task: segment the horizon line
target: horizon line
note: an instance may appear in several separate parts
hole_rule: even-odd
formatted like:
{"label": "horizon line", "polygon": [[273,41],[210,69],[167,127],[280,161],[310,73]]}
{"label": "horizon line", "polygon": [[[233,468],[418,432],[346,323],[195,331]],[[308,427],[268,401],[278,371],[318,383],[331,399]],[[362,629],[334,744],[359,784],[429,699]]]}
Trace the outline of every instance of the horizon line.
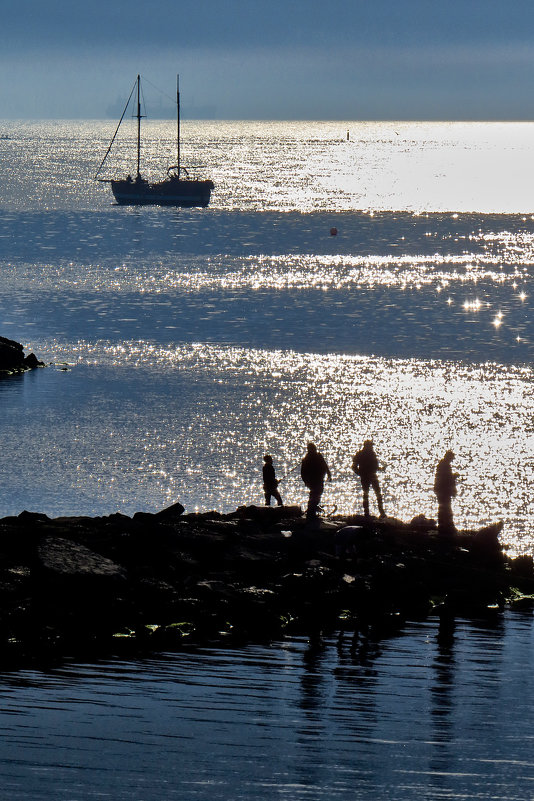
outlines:
{"label": "horizon line", "polygon": [[[359,124],[376,123],[510,123],[529,123],[534,122],[534,118],[527,117],[523,118],[488,118],[458,117],[454,118],[430,117],[382,117],[362,119],[343,117],[297,117],[293,118],[285,117],[190,117],[184,114],[181,121],[206,122],[284,122],[288,123],[301,122],[317,123],[326,122]],[[102,122],[117,120],[113,116],[94,116],[68,116],[24,117],[0,117],[1,122],[81,121]],[[164,117],[148,117],[147,122],[176,122],[175,118],[168,116]]]}

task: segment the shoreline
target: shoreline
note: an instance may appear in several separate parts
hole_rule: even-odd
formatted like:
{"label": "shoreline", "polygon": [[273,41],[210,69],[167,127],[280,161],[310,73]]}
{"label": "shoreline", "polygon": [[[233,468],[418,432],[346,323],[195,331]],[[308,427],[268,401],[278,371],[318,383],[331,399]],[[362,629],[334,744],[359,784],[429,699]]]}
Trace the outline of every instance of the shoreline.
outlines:
{"label": "shoreline", "polygon": [[495,618],[508,606],[530,610],[534,607],[534,573],[532,557],[508,558],[499,541],[500,524],[446,538],[437,534],[434,522],[421,516],[408,523],[393,518],[333,517],[307,522],[299,506],[277,507],[244,506],[226,515],[216,511],[187,514],[179,503],[154,514],[50,518],[42,514],[27,512],[0,520],[0,642],[9,663],[26,664],[73,657],[90,659],[106,654],[138,655],[208,643],[228,643],[282,639],[287,633],[313,637],[344,631],[357,638],[381,638],[398,632],[406,622],[439,615],[440,629],[446,632],[456,617]]}

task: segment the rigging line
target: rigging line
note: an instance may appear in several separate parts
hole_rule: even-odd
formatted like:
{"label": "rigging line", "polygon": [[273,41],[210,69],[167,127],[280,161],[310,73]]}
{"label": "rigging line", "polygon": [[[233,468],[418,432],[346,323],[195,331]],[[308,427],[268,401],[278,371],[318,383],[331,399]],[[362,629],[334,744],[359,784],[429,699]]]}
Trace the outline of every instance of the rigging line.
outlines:
{"label": "rigging line", "polygon": [[141,106],[144,110],[145,114],[144,117],[148,116],[147,107],[144,94],[143,83],[140,83],[141,104]]}
{"label": "rigging line", "polygon": [[169,95],[163,90],[154,84],[148,79],[143,75],[142,77],[144,82],[148,83],[149,85],[173,103],[177,102],[176,101],[176,97],[173,97]]}
{"label": "rigging line", "polygon": [[125,115],[135,89],[137,81],[135,81],[133,86],[129,97],[117,126],[107,150],[93,179],[96,180],[110,152],[120,127]]}

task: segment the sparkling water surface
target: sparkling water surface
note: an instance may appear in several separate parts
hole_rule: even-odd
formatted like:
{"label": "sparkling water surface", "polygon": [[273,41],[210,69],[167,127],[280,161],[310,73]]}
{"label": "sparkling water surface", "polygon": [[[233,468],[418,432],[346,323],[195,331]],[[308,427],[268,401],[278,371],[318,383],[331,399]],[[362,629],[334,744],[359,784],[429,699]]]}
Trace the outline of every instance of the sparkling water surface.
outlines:
{"label": "sparkling water surface", "polygon": [[[511,552],[532,549],[532,340],[530,274],[533,261],[534,221],[519,180],[534,149],[534,127],[527,124],[184,123],[184,151],[202,162],[217,186],[209,209],[121,208],[113,204],[109,186],[91,180],[107,144],[111,126],[96,122],[3,123],[0,162],[8,175],[0,209],[1,333],[21,341],[54,368],[1,383],[4,438],[17,446],[1,451],[0,466],[7,477],[0,500],[5,515],[27,508],[52,515],[152,511],[178,499],[190,510],[216,507],[224,512],[263,499],[260,479],[263,451],[271,451],[288,503],[306,499],[296,469],[308,439],[316,440],[335,473],[327,504],[346,513],[360,508],[359,489],[350,470],[351,454],[370,436],[387,470],[383,477],[388,512],[406,519],[422,512],[435,517],[432,477],[437,459],[452,446],[461,482],[456,506],[457,524],[466,528],[503,518]],[[143,156],[147,174],[163,171],[165,154],[172,160],[172,124],[149,122]],[[126,136],[110,169],[128,171]]]}
{"label": "sparkling water surface", "polygon": [[[262,455],[272,453],[285,501],[303,504],[306,495],[297,470],[308,439],[315,440],[333,469],[324,504],[344,512],[360,510],[360,492],[350,468],[352,453],[370,436],[386,469],[381,475],[387,512],[403,518],[436,514],[432,485],[436,461],[452,446],[460,479],[454,517],[461,528],[503,519],[503,540],[510,553],[533,553],[533,421],[531,293],[534,235],[531,165],[534,161],[534,124],[184,122],[184,157],[211,176],[216,186],[209,209],[121,208],[113,204],[109,186],[91,181],[115,127],[107,122],[0,122],[0,334],[18,340],[48,363],[48,368],[0,380],[0,516],[31,510],[56,515],[152,511],[179,500],[189,510],[232,510],[244,503],[262,503]],[[300,640],[233,650],[209,649],[127,664],[118,662],[1,674],[3,744],[0,750],[3,796],[18,801],[45,799],[227,799],[246,798],[523,799],[532,796],[532,618],[505,614],[494,627],[459,623],[452,642],[441,640],[433,621],[408,627],[401,637],[380,644],[327,641],[319,650]],[[142,168],[148,176],[161,174],[172,161],[173,123],[147,122]],[[127,137],[109,169],[131,172]]]}

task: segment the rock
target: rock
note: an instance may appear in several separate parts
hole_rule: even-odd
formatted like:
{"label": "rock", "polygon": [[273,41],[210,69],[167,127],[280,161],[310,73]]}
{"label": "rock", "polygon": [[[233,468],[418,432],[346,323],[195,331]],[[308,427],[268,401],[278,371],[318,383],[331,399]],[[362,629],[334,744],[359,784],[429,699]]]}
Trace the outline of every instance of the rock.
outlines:
{"label": "rock", "polygon": [[20,372],[37,367],[44,366],[44,363],[39,361],[33,353],[25,357],[22,345],[16,341],[8,339],[4,337],[0,337],[0,372]]}
{"label": "rock", "polygon": [[245,520],[251,520],[257,522],[261,525],[270,525],[285,520],[302,517],[302,508],[296,505],[290,506],[280,506],[272,507],[251,505],[239,507],[233,515]]}
{"label": "rock", "polygon": [[47,515],[40,513],[33,513],[25,510],[19,514],[16,520],[25,525],[29,524],[44,523],[49,521],[50,519]]}
{"label": "rock", "polygon": [[139,523],[145,523],[149,524],[154,522],[155,515],[153,513],[141,512],[140,511],[133,514],[133,520]]}
{"label": "rock", "polygon": [[518,576],[531,578],[534,577],[534,558],[530,555],[523,555],[513,559],[510,566],[512,573]]}
{"label": "rock", "polygon": [[33,369],[39,367],[45,367],[44,362],[38,360],[35,354],[31,353],[24,358],[24,363],[29,369]]}
{"label": "rock", "polygon": [[74,647],[114,649],[127,641],[132,650],[179,647],[186,631],[188,640],[198,642],[279,637],[288,631],[306,636],[320,636],[321,632],[372,627],[380,637],[395,629],[390,622],[423,617],[446,602],[449,615],[499,614],[505,598],[534,596],[534,571],[532,559],[509,560],[501,549],[498,524],[444,539],[419,516],[409,523],[358,516],[321,520],[311,529],[299,506],[283,507],[243,506],[231,513],[184,514],[179,502],[154,514],[138,513],[131,518],[117,513],[104,517],[51,518],[27,511],[0,521],[0,648],[15,642],[31,658],[46,644],[57,653],[72,653]]}
{"label": "rock", "polygon": [[46,537],[37,549],[38,564],[43,571],[57,578],[62,577],[78,578],[85,577],[120,579],[125,577],[124,570],[111,560],[96,553],[84,546],[59,537]]}
{"label": "rock", "polygon": [[433,519],[426,518],[426,515],[421,514],[414,517],[410,522],[409,526],[412,528],[425,531],[433,530],[437,530],[437,521]]}
{"label": "rock", "polygon": [[181,516],[185,510],[183,506],[179,502],[160,511],[155,514],[155,518],[158,520],[173,520]]}
{"label": "rock", "polygon": [[454,539],[463,546],[467,546],[472,553],[476,556],[480,563],[488,563],[494,561],[499,562],[502,558],[502,546],[499,539],[499,535],[503,527],[503,523],[501,522],[484,527],[476,531],[471,531],[459,532]]}
{"label": "rock", "polygon": [[345,526],[335,532],[335,555],[338,557],[343,557],[347,555],[358,555],[358,547],[361,543],[363,534],[368,540],[369,534],[362,526]]}
{"label": "rock", "polygon": [[24,359],[23,346],[19,343],[0,336],[0,370],[10,370],[22,366]]}
{"label": "rock", "polygon": [[182,504],[177,502],[169,507],[154,513],[142,512],[136,512],[133,517],[136,522],[153,523],[170,521],[171,522],[182,516],[185,510]]}

